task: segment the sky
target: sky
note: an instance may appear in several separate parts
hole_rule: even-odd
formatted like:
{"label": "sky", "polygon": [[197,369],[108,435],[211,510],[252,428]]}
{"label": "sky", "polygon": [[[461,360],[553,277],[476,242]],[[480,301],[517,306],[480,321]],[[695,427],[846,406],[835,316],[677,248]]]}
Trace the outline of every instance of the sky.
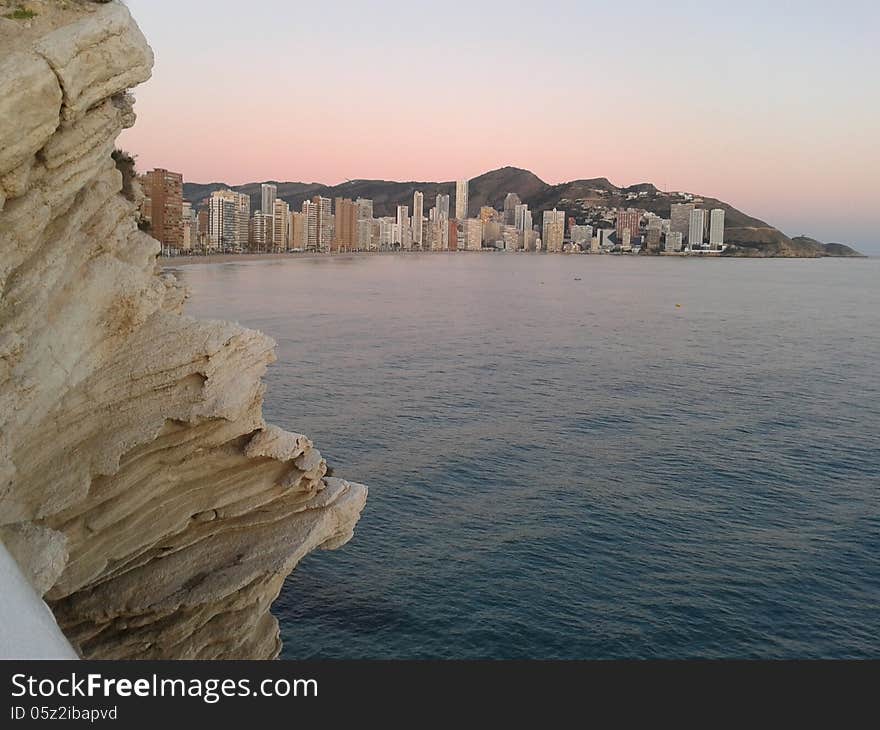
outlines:
{"label": "sky", "polygon": [[651,181],[661,189],[689,191],[718,198],[793,235],[850,243],[865,252],[880,254],[876,206],[880,197],[880,96],[876,50],[880,45],[880,3],[845,0],[836,3],[780,0],[571,2],[373,0],[369,2],[262,0],[126,0],[157,55],[153,78],[136,90],[138,123],[119,143],[137,156],[140,170],[162,167],[182,172],[186,181],[240,183],[269,180],[335,183],[357,178],[440,181],[469,178],[505,165],[527,168],[549,183],[604,176],[619,186]]}

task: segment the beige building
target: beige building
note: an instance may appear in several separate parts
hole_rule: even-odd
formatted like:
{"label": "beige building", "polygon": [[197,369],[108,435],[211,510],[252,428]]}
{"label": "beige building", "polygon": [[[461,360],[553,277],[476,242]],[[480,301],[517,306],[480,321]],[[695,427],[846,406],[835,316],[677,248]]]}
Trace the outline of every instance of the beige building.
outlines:
{"label": "beige building", "polygon": [[482,247],[482,222],[478,219],[466,219],[463,223],[463,231],[464,245],[468,251],[479,251]]}
{"label": "beige building", "polygon": [[305,250],[306,246],[306,221],[304,213],[292,211],[290,215],[290,248],[294,249]]}
{"label": "beige building", "polygon": [[351,251],[357,247],[357,235],[358,207],[352,199],[337,197],[335,203],[335,230],[333,250],[342,251]]}
{"label": "beige building", "polygon": [[272,234],[271,238],[272,246],[272,250],[277,253],[286,251],[289,246],[289,217],[290,213],[289,204],[282,199],[276,198],[273,203],[272,228]]}
{"label": "beige building", "polygon": [[565,212],[554,209],[551,211],[545,211],[543,218],[543,231],[542,236],[543,250],[550,252],[562,252],[565,229]]}

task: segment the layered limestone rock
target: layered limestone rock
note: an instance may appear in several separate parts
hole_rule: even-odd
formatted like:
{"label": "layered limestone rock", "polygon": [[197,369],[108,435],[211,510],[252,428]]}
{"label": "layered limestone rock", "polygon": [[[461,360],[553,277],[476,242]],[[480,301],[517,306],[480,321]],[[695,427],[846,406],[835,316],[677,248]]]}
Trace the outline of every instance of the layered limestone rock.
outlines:
{"label": "layered limestone rock", "polygon": [[261,333],[220,321],[197,321],[182,314],[185,294],[174,279],[157,268],[158,243],[136,227],[136,203],[122,195],[122,177],[111,157],[117,134],[135,121],[128,89],[150,77],[151,51],[123,4],[74,3],[32,19],[21,33],[6,19],[0,26],[0,324],[0,537],[25,575],[50,605],[62,630],[83,656],[101,658],[269,658],[280,652],[279,630],[269,610],[287,575],[311,549],[338,547],[348,540],[366,500],[366,487],[326,476],[326,464],[309,439],[264,423],[262,376],[273,357],[274,342]]}

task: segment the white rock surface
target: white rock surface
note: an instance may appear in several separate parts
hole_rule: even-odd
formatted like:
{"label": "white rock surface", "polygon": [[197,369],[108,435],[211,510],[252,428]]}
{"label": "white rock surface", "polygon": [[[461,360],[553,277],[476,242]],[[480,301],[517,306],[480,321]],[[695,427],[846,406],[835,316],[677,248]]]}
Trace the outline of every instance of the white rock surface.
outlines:
{"label": "white rock surface", "polygon": [[122,177],[110,157],[117,134],[134,120],[127,88],[148,78],[153,55],[125,6],[115,3],[75,5],[63,12],[46,3],[45,33],[36,22],[26,38],[3,39],[11,24],[0,24],[0,538],[30,581],[45,596],[66,635],[87,658],[252,658],[276,656],[280,648],[278,625],[268,612],[285,578],[309,550],[336,547],[348,540],[366,500],[366,486],[325,477],[327,464],[308,438],[264,423],[262,375],[273,360],[274,343],[263,334],[226,322],[194,320],[181,314],[185,293],[173,278],[158,271],[159,243],[136,228],[136,202],[122,196]]}

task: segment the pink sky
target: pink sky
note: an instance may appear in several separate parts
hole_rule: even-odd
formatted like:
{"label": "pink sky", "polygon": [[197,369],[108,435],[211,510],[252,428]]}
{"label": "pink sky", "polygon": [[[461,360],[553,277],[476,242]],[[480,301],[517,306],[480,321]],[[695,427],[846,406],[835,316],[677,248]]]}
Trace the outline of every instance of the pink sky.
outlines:
{"label": "pink sky", "polygon": [[[235,184],[272,179],[336,183],[348,178],[450,181],[506,165],[528,168],[550,183],[602,175],[621,185],[641,182],[718,197],[795,235],[803,233],[869,248],[874,241],[880,111],[871,67],[879,13],[865,4],[862,19],[844,15],[838,27],[810,3],[799,3],[796,16],[749,2],[719,18],[715,8],[658,10],[646,2],[634,17],[618,17],[631,10],[584,10],[581,4],[561,5],[568,18],[554,41],[546,36],[552,22],[516,23],[504,14],[510,3],[464,4],[471,22],[459,33],[432,31],[428,14],[414,39],[387,32],[398,11],[419,19],[418,4],[387,1],[360,10],[371,18],[364,26],[343,22],[352,3],[328,2],[320,11],[286,12],[283,2],[262,3],[266,16],[291,20],[268,29],[257,19],[223,14],[224,1],[176,4],[174,24],[155,2],[128,2],[157,53],[154,79],[136,91],[138,123],[120,142],[137,156],[140,169],[162,166],[182,172],[186,180]],[[627,20],[653,28],[657,44],[634,43],[626,48],[598,30]],[[670,45],[664,40],[699,32],[689,44]],[[808,43],[816,35],[821,53]]]}

